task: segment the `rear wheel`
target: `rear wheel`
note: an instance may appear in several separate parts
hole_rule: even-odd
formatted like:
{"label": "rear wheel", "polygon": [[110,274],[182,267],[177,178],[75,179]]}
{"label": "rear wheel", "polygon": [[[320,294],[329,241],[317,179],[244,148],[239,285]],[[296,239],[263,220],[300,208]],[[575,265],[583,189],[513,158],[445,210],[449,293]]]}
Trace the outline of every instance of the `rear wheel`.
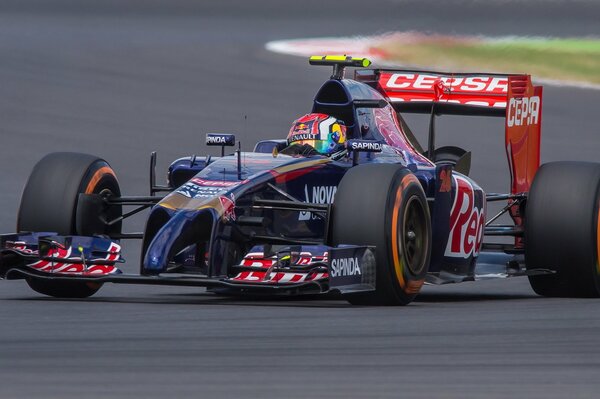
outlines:
{"label": "rear wheel", "polygon": [[431,222],[425,194],[417,178],[407,169],[400,165],[390,164],[373,164],[354,167],[344,176],[337,190],[332,210],[331,229],[331,244],[371,245],[376,247],[376,291],[368,293],[354,294],[346,296],[350,303],[363,305],[405,305],[411,302],[420,290],[428,270],[431,250]]}
{"label": "rear wheel", "polygon": [[[55,232],[61,235],[77,235],[76,220],[77,205],[79,194],[102,194],[120,196],[120,188],[114,172],[107,162],[97,157],[87,154],[62,152],[48,154],[35,165],[23,191],[17,222],[17,231]],[[31,288],[40,293],[51,296],[80,298],[92,295],[100,288],[101,284],[47,281],[28,277],[27,281]],[[94,233],[108,235],[120,232],[120,222],[110,226],[105,226],[103,230]],[[116,207],[109,210],[105,217],[110,218],[118,217],[122,210]],[[79,225],[86,225],[86,221],[82,220]]]}
{"label": "rear wheel", "polygon": [[552,269],[556,274],[531,276],[529,278],[533,290],[539,295],[555,297],[600,297],[599,247],[600,229],[598,214],[600,195],[600,164],[580,162],[554,162],[543,165],[538,171],[532,184],[527,203],[525,217],[525,252],[527,269]]}

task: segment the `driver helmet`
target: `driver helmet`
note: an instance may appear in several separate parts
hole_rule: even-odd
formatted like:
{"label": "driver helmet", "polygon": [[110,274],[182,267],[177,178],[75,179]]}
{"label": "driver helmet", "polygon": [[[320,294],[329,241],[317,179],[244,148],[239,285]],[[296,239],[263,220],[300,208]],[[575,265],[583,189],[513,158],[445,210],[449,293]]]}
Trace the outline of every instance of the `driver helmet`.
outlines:
{"label": "driver helmet", "polygon": [[339,151],[342,146],[346,141],[346,127],[342,121],[330,115],[319,113],[309,113],[294,121],[288,135],[287,139],[288,145],[298,144],[301,145],[307,144],[313,147],[319,154],[326,155],[330,155]]}

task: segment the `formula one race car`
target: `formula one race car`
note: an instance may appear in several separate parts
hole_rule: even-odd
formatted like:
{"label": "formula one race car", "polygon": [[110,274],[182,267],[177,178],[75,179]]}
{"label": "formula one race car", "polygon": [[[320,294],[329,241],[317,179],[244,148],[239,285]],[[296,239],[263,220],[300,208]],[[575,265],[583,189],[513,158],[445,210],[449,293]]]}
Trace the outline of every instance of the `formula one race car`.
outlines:
{"label": "formula one race car", "polygon": [[[217,293],[284,295],[336,293],[354,304],[408,305],[425,283],[440,284],[490,277],[528,276],[535,293],[547,296],[599,296],[600,225],[598,218],[600,164],[561,162],[539,166],[542,105],[542,88],[532,86],[529,75],[459,74],[404,70],[363,69],[371,62],[345,56],[314,56],[310,64],[333,66],[333,76],[318,90],[311,113],[295,121],[286,140],[267,140],[257,143],[253,152],[224,154],[225,147],[237,144],[231,134],[207,134],[207,144],[222,146],[222,157],[189,157],[176,160],[169,166],[167,186],[155,185],[156,153],[151,156],[150,196],[123,197],[115,173],[104,159],[81,153],[52,153],[43,158],[34,168],[24,190],[18,216],[17,233],[0,236],[0,277],[7,279],[24,279],[37,292],[56,297],[88,297],[106,283],[200,286]],[[435,147],[434,120],[440,114],[505,116],[505,141],[511,178],[510,193],[488,195],[469,177],[470,153],[457,147]],[[142,250],[139,275],[125,274],[118,269],[121,239],[141,238]],[[430,114],[430,130],[426,150],[421,147],[399,113],[418,112]],[[123,233],[122,220],[146,208],[151,208],[143,233]],[[487,219],[486,204],[492,200],[506,204],[499,213]],[[513,219],[510,225],[492,224],[505,212]],[[509,236],[509,243],[487,243],[486,237]],[[345,67],[356,67],[354,79],[344,79]]]}

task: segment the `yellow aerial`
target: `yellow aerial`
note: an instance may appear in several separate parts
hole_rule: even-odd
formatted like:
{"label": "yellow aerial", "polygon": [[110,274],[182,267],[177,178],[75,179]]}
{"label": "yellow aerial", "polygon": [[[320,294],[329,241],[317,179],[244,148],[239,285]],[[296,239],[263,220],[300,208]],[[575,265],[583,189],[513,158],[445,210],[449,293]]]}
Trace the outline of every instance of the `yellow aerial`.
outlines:
{"label": "yellow aerial", "polygon": [[354,58],[350,56],[344,55],[314,55],[309,58],[309,64],[314,65],[326,65],[330,66],[337,65],[343,66],[362,67],[367,67],[371,65],[371,61],[366,58]]}

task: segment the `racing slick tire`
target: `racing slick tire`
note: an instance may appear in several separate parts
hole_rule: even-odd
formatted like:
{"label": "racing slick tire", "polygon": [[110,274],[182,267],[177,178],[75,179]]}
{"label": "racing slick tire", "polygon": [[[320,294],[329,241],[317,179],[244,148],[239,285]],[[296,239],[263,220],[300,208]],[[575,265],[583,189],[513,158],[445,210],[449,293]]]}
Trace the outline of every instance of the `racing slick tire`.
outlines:
{"label": "racing slick tire", "polygon": [[528,276],[531,286],[538,295],[553,297],[600,297],[600,273],[599,269],[600,233],[599,207],[600,193],[600,164],[583,162],[553,162],[542,165],[536,174],[530,190],[525,209],[525,258],[527,269],[551,269],[555,274],[536,275]]}
{"label": "racing slick tire", "polygon": [[[35,165],[23,191],[17,219],[17,231],[55,232],[61,235],[77,235],[76,220],[79,193],[94,194],[107,194],[120,196],[120,188],[115,173],[106,161],[95,156],[81,153],[58,152],[46,155]],[[28,277],[27,282],[33,290],[46,295],[64,298],[80,298],[92,296],[102,285],[93,283],[47,281]],[[109,235],[120,232],[121,224],[117,223],[97,233]],[[120,216],[121,211],[120,207],[113,207],[107,216],[111,218]]]}
{"label": "racing slick tire", "polygon": [[431,252],[431,221],[425,193],[417,178],[405,167],[395,164],[370,164],[355,166],[344,176],[337,190],[332,208],[332,216],[330,228],[332,245],[346,244],[376,246],[376,290],[372,292],[349,294],[344,297],[351,303],[358,305],[406,305],[415,298],[424,282],[428,270]]}

